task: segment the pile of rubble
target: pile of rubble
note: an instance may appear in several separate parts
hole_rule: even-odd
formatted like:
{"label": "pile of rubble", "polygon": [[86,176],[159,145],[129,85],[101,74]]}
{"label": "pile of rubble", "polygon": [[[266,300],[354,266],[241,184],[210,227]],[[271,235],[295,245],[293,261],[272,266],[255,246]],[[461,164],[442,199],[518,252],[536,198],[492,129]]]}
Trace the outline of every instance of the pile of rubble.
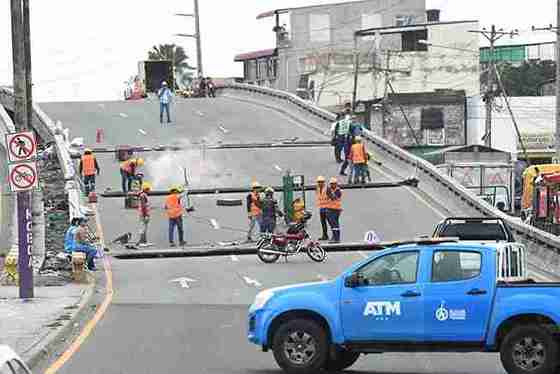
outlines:
{"label": "pile of rubble", "polygon": [[54,149],[54,146],[50,146],[43,152],[39,166],[39,178],[43,193],[45,221],[45,240],[46,256],[38,271],[35,283],[40,286],[61,285],[68,283],[71,279],[71,265],[64,253],[64,236],[68,227],[69,217],[68,197],[65,191],[65,183],[64,176]]}

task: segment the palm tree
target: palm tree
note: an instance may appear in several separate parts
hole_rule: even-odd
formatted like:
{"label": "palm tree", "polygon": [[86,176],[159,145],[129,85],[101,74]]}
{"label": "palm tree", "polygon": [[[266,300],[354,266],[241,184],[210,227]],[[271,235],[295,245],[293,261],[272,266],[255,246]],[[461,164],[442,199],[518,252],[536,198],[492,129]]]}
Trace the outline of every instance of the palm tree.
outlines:
{"label": "palm tree", "polygon": [[187,56],[183,47],[172,44],[161,44],[157,46],[154,45],[150,51],[148,51],[148,56],[149,60],[168,60],[172,61],[176,75],[182,78],[179,80],[176,76],[176,81],[183,83],[192,79],[192,73],[191,71],[195,69],[188,63],[189,57]]}

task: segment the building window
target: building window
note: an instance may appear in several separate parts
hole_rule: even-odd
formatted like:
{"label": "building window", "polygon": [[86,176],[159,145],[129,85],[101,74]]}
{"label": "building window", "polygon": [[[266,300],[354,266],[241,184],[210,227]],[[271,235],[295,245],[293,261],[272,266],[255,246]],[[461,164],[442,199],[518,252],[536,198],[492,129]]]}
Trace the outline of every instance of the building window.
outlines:
{"label": "building window", "polygon": [[330,14],[311,14],[309,19],[310,39],[311,42],[330,42],[330,33],[331,29],[330,20]]}
{"label": "building window", "polygon": [[425,44],[419,43],[420,40],[428,40],[428,30],[416,30],[410,31],[402,32],[401,36],[402,36],[402,52],[413,51],[427,51],[429,47]]}
{"label": "building window", "polygon": [[415,17],[412,15],[397,15],[395,18],[395,26],[399,27],[413,25],[415,22]]}

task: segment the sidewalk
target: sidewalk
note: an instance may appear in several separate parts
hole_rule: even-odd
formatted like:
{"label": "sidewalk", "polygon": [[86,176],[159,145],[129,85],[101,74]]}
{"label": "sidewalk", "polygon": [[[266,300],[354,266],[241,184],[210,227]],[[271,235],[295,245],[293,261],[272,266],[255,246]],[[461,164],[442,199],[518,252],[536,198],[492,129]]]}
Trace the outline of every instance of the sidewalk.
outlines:
{"label": "sidewalk", "polygon": [[70,322],[78,310],[80,304],[87,295],[91,285],[81,284],[69,284],[64,286],[54,287],[35,287],[35,299],[26,301],[18,298],[18,287],[0,286],[0,344],[7,344],[26,360],[36,352],[41,350],[51,343],[53,335]]}

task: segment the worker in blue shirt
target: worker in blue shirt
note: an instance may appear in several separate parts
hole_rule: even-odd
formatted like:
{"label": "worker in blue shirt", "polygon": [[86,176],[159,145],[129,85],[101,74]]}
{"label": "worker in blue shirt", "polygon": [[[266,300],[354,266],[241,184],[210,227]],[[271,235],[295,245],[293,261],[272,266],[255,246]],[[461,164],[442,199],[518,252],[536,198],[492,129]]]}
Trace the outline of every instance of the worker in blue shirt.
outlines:
{"label": "worker in blue shirt", "polygon": [[166,81],[163,81],[161,87],[158,92],[159,102],[160,100],[160,123],[163,124],[163,113],[165,110],[167,117],[167,123],[171,123],[169,106],[172,100],[173,95],[171,91],[168,86]]}

